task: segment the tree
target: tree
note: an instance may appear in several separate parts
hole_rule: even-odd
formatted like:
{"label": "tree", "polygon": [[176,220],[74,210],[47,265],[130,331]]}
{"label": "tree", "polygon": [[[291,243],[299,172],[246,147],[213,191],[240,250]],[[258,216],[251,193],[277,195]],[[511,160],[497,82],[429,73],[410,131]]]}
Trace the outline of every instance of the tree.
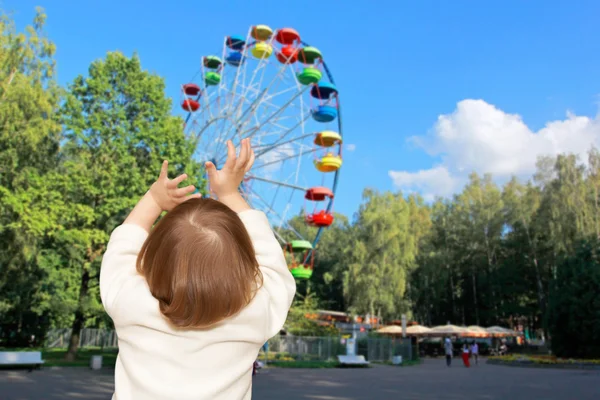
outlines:
{"label": "tree", "polygon": [[316,320],[318,309],[319,301],[314,293],[309,293],[305,295],[298,294],[288,314],[285,325],[287,332],[293,335],[316,336],[315,337],[336,335],[340,332],[331,324],[321,324]]}
{"label": "tree", "polygon": [[408,277],[414,267],[418,248],[421,238],[429,227],[429,219],[420,198],[410,197],[407,201],[401,193],[393,194],[388,192],[381,194],[367,188],[363,194],[364,203],[360,207],[356,222],[350,232],[348,248],[343,257],[347,269],[344,273],[344,294],[346,303],[353,312],[393,318],[398,317],[401,313],[410,311],[410,303],[405,295]]}
{"label": "tree", "polygon": [[193,158],[196,143],[183,135],[181,119],[170,115],[171,101],[164,96],[164,79],[142,70],[138,56],[129,58],[120,53],[107,53],[106,59],[93,62],[87,77],[79,76],[72,83],[61,113],[65,142],[61,150],[60,175],[55,176],[55,186],[64,194],[64,200],[70,207],[61,220],[62,230],[54,237],[53,246],[58,249],[57,256],[76,282],[76,298],[72,323],[72,333],[66,358],[74,358],[78,347],[79,334],[87,319],[101,316],[102,312],[98,292],[98,274],[101,258],[110,233],[125,217],[129,211],[157,177],[162,159],[169,159],[171,168],[178,173],[187,172],[191,177],[191,183],[203,186],[201,168]]}
{"label": "tree", "polygon": [[42,9],[38,8],[32,25],[27,27],[23,33],[17,33],[10,17],[0,10],[0,319],[2,323],[2,334],[12,331],[14,344],[23,344],[23,338],[33,333],[42,338],[49,323],[48,314],[51,308],[45,286],[44,272],[37,262],[45,239],[57,229],[57,218],[60,212],[60,195],[49,186],[48,177],[56,168],[58,143],[60,139],[60,125],[54,115],[59,105],[60,91],[54,79],[54,44],[45,37],[43,29],[46,17]]}
{"label": "tree", "polygon": [[459,317],[457,310],[458,302],[460,295],[458,264],[453,261],[459,257],[455,252],[457,240],[456,224],[452,223],[452,203],[447,200],[437,199],[430,208],[431,228],[420,244],[416,262],[417,266],[411,274],[411,284],[410,297],[413,303],[413,310],[417,319],[428,325],[444,324],[450,321],[456,321]]}
{"label": "tree", "polygon": [[[540,316],[545,316],[547,305],[547,297],[546,290],[549,277],[541,264],[540,253],[540,235],[534,224],[541,203],[541,191],[531,183],[524,185],[518,182],[515,177],[504,187],[503,196],[506,221],[510,230],[506,238],[506,246],[513,246],[510,259],[511,264],[522,266],[524,271],[532,271],[535,278],[535,291]],[[523,294],[523,290],[532,289],[519,286],[519,292]]]}
{"label": "tree", "polygon": [[[494,276],[496,272],[498,254],[504,222],[502,214],[503,207],[500,189],[493,183],[491,175],[485,175],[482,179],[475,173],[470,176],[470,182],[456,198],[454,204],[457,215],[457,221],[464,260],[464,274],[470,276],[470,285],[474,323],[480,325],[481,321],[498,320],[498,306],[495,300],[498,289],[494,281]],[[479,311],[487,311],[486,315],[481,316]]]}
{"label": "tree", "polygon": [[588,240],[581,241],[573,255],[566,257],[557,270],[557,276],[553,283],[549,306],[549,326],[553,353],[560,357],[595,358],[600,357],[600,298],[598,294],[600,290],[600,242],[597,238],[593,237]]}

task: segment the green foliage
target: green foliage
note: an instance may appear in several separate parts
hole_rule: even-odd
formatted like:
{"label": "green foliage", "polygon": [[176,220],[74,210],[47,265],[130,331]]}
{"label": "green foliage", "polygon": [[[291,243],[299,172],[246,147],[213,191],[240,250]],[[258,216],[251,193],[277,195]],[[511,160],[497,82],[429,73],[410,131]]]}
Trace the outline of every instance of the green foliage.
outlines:
{"label": "green foliage", "polygon": [[523,184],[514,178],[501,189],[492,182],[490,177],[471,176],[469,184],[451,200],[438,200],[432,207],[432,228],[420,247],[417,259],[418,267],[411,276],[411,296],[418,320],[429,325],[443,324],[449,321],[458,324],[497,325],[521,325],[531,329],[545,329],[546,323],[555,324],[556,314],[548,314],[549,288],[559,281],[564,267],[560,260],[566,257],[577,257],[574,246],[578,241],[599,234],[599,196],[600,157],[596,149],[591,149],[587,165],[571,155],[540,158],[534,181]]}
{"label": "green foliage", "polygon": [[56,217],[60,214],[62,205],[59,194],[51,187],[48,176],[58,163],[57,153],[60,136],[60,125],[54,115],[59,105],[60,91],[54,79],[54,46],[44,35],[43,28],[46,15],[39,8],[32,25],[27,27],[24,32],[17,32],[11,19],[0,9],[0,318],[3,327],[0,331],[0,338],[15,344],[22,343],[31,332],[40,335],[49,323],[51,306],[44,282],[44,270],[36,263],[45,243],[45,237],[57,231]]}
{"label": "green foliage", "polygon": [[405,295],[409,274],[416,266],[415,262],[420,241],[430,225],[428,210],[422,203],[420,198],[412,196],[405,198],[400,194],[380,193],[367,189],[363,193],[364,202],[359,211],[356,222],[348,234],[348,245],[343,255],[346,268],[344,272],[344,295],[348,306],[353,312],[388,317],[398,317],[401,313],[410,311],[410,306]]}
{"label": "green foliage", "polygon": [[316,313],[318,309],[318,302],[315,295],[310,293],[305,296],[298,294],[290,310],[285,324],[285,328],[289,334],[301,336],[313,336],[318,337],[339,335],[339,331],[333,326],[319,324],[318,321],[312,318]]}
{"label": "green foliage", "polygon": [[92,63],[87,77],[78,76],[71,85],[61,112],[65,142],[61,149],[62,162],[53,181],[69,207],[61,217],[62,230],[53,237],[53,258],[61,259],[62,268],[70,272],[72,279],[79,282],[73,330],[77,334],[88,318],[102,318],[103,312],[99,299],[97,282],[101,258],[110,233],[124,218],[157,177],[162,160],[169,159],[173,174],[187,172],[194,184],[202,186],[200,165],[192,159],[195,144],[184,136],[180,119],[170,115],[171,103],[165,96],[163,79],[142,69],[137,55],[129,58],[120,53],[109,53],[106,58]]}
{"label": "green foliage", "polygon": [[[106,58],[92,63],[87,76],[78,76],[65,93],[54,82],[54,46],[43,34],[45,14],[39,9],[32,25],[19,34],[9,16],[0,13],[0,171],[0,339],[12,346],[28,342],[32,333],[41,341],[47,328],[72,325],[76,345],[78,331],[85,325],[99,326],[111,323],[101,308],[98,290],[98,269],[109,234],[119,224],[157,176],[162,160],[168,159],[173,173],[187,172],[191,181],[202,190],[204,186],[201,167],[193,158],[195,143],[183,135],[181,119],[171,116],[171,101],[164,96],[164,79],[142,69],[137,55],[130,58],[118,53],[109,53]],[[74,346],[70,353],[74,358]]]}
{"label": "green foliage", "polygon": [[552,285],[549,306],[549,326],[553,353],[560,357],[587,358],[600,358],[600,298],[598,294],[600,290],[600,242],[596,237],[578,244],[574,255],[566,258],[561,264],[557,271],[557,276]]}

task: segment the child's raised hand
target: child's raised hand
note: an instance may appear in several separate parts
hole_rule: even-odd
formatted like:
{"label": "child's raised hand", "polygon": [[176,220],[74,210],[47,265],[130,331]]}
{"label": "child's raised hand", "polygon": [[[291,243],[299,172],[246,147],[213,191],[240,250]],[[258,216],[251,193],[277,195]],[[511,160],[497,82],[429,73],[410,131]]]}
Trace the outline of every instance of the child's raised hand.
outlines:
{"label": "child's raised hand", "polygon": [[227,160],[222,169],[218,171],[212,161],[205,164],[209,180],[210,189],[220,200],[232,194],[238,194],[238,188],[247,172],[251,169],[255,159],[254,151],[250,147],[250,139],[243,139],[241,142],[241,148],[238,156],[236,156],[236,150],[231,140],[227,141],[228,155]]}
{"label": "child's raised hand", "polygon": [[159,177],[155,183],[151,186],[150,191],[151,196],[160,208],[165,211],[169,211],[178,205],[192,198],[202,198],[201,194],[189,194],[195,191],[194,185],[190,185],[182,188],[178,188],[178,185],[187,178],[187,174],[183,174],[171,180],[168,177],[168,161],[164,160]]}

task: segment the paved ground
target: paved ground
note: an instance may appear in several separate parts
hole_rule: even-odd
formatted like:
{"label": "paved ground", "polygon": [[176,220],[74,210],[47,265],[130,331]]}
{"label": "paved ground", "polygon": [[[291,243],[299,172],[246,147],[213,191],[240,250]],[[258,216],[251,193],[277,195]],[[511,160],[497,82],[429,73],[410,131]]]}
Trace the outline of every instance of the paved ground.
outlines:
{"label": "paved ground", "polygon": [[[280,369],[264,370],[254,380],[254,400],[346,400],[371,399],[384,400],[388,399],[493,400],[530,400],[534,399],[555,400],[575,400],[600,399],[600,371],[581,371],[519,368],[481,364],[477,367],[466,369],[455,360],[454,365],[448,369],[442,360],[426,360],[423,365],[405,368],[378,366],[368,369],[339,369],[305,370]],[[93,371],[83,368],[47,369],[30,373],[26,371],[0,371],[0,400],[68,400],[75,399],[98,400],[110,400],[112,391],[113,370]]]}

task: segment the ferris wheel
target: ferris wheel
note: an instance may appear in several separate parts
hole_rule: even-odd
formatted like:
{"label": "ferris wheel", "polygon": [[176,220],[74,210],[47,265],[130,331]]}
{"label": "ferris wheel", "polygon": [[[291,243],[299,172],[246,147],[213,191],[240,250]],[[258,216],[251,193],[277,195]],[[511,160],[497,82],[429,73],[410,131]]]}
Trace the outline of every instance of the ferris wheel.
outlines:
{"label": "ferris wheel", "polygon": [[[203,161],[212,161],[218,169],[224,164],[227,154],[226,142],[231,139],[237,147],[242,139],[249,138],[257,160],[239,189],[241,193],[254,208],[264,211],[273,225],[275,234],[285,249],[292,275],[297,279],[310,279],[313,270],[314,250],[324,229],[333,223],[333,205],[342,159],[342,128],[338,90],[319,50],[301,40],[299,33],[292,28],[272,29],[264,24],[250,27],[246,36],[227,36],[219,53],[203,56],[200,69],[192,80],[182,86],[182,108],[187,114],[185,121],[185,133],[196,140],[197,157]],[[310,238],[303,236],[288,223],[289,219],[297,214],[304,202],[304,222],[316,228]],[[292,232],[296,240],[285,241],[283,232]]]}

